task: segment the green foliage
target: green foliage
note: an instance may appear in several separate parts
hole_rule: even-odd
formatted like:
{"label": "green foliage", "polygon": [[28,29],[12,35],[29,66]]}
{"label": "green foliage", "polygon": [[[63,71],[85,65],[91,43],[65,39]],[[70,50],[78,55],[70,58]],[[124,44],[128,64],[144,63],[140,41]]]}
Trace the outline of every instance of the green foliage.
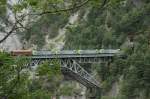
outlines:
{"label": "green foliage", "polygon": [[[38,88],[35,92],[31,93],[28,97],[28,99],[51,99],[51,93],[47,91],[43,90],[41,90],[39,89],[38,91]],[[24,98],[27,99],[27,97]]]}
{"label": "green foliage", "polygon": [[[54,6],[53,5],[49,6],[51,4],[57,4],[58,5],[59,4],[60,6],[60,3],[64,3],[63,0],[45,0],[41,1],[33,0],[20,0],[22,1],[18,1],[14,6],[13,4],[13,8],[15,12],[19,12],[23,10],[24,9],[26,9],[30,7],[31,10],[31,7],[33,11],[39,11],[37,10],[42,11],[52,10],[52,11],[56,9],[52,7]],[[49,9],[52,8],[54,9]]]}
{"label": "green foliage", "polygon": [[[97,74],[101,80],[102,87],[104,93],[108,92],[114,82],[119,82],[121,78],[121,86],[119,95],[116,97],[102,97],[105,99],[132,99],[136,98],[145,99],[149,99],[150,97],[150,61],[150,39],[150,28],[149,30],[150,22],[149,14],[150,8],[150,0],[109,0],[106,5],[102,10],[100,6],[106,0],[92,0],[87,7],[90,6],[89,12],[86,19],[84,19],[84,13],[80,14],[80,19],[78,23],[69,27],[66,36],[66,40],[65,49],[85,49],[116,48],[121,48],[125,53],[128,57],[125,59],[115,58],[113,63],[103,64],[96,68]],[[29,99],[44,98],[46,99],[52,95],[57,95],[55,94],[59,92],[58,88],[62,79],[60,68],[60,63],[57,61],[51,63],[47,62],[37,68],[36,74],[34,79],[29,79],[30,72],[28,69],[24,69],[24,65],[27,61],[19,58],[15,59],[8,54],[4,53],[0,53],[0,98],[6,97],[12,99]],[[64,13],[59,15],[59,13],[54,15],[50,14],[39,18],[38,22],[32,24],[32,28],[29,28],[29,30],[24,32],[23,38],[27,40],[31,40],[31,43],[39,45],[39,48],[43,46],[45,42],[45,35],[49,35],[50,38],[54,38],[57,34],[60,27],[64,27],[68,20],[69,14]],[[80,4],[79,0],[67,0],[68,6],[64,6],[65,2],[62,0],[19,0],[19,3],[13,6],[15,13],[21,11],[26,8],[31,8],[31,13],[38,12],[54,11],[72,7],[72,5]],[[6,14],[6,0],[0,0],[0,11],[1,17]],[[65,87],[60,90],[61,94],[71,94],[73,93],[69,90],[73,90],[72,87]],[[84,67],[89,71],[92,67]],[[55,6],[48,6],[52,4],[55,4]],[[141,1],[138,5],[137,1]],[[83,12],[86,12],[86,7],[84,10]],[[134,44],[131,46],[131,42]],[[136,1],[136,5],[134,1]],[[129,40],[130,42],[126,42]]]}
{"label": "green foliage", "polygon": [[6,10],[6,3],[7,5],[6,0],[1,0],[0,3],[0,15],[3,15]]}
{"label": "green foliage", "polygon": [[77,88],[77,83],[73,81],[63,81],[63,82],[60,87],[58,94],[61,96],[61,95],[64,96],[73,96],[79,94],[81,94],[82,88],[78,87]]}
{"label": "green foliage", "polygon": [[[35,81],[34,82],[31,87],[32,90],[30,91],[34,91],[33,92],[40,88],[41,89],[45,90],[49,92],[53,95],[56,95],[59,88],[59,86],[62,80],[62,76],[60,66],[60,62],[58,60],[54,60],[50,62],[46,62],[38,67],[36,71],[36,76],[39,78],[35,79]],[[39,86],[35,87],[36,85],[34,83],[38,83],[36,84]]]}
{"label": "green foliage", "polygon": [[60,88],[59,94],[61,95],[72,96],[73,94],[74,89],[75,90],[73,86],[75,85],[73,83],[73,85],[69,83],[71,82],[65,82],[65,84],[64,82]]}
{"label": "green foliage", "polygon": [[52,78],[53,76],[57,76],[55,77],[60,76],[61,73],[60,64],[59,60],[53,60],[50,62],[46,62],[38,67],[37,70],[37,76],[48,76],[48,78]]}
{"label": "green foliage", "polygon": [[38,48],[44,47],[43,46],[45,43],[45,36],[46,36],[50,37],[47,39],[51,39],[57,36],[58,34],[59,29],[64,27],[65,25],[68,21],[69,13],[65,13],[61,14],[57,13],[59,14],[49,14],[42,17],[36,20],[39,22],[33,23],[31,27],[29,27],[29,29],[25,31],[23,31],[23,35],[22,36],[22,32],[20,36],[24,39],[31,42],[31,44],[35,44],[38,45]]}
{"label": "green foliage", "polygon": [[23,87],[25,86],[23,85],[28,83],[27,77],[28,78],[29,74],[28,76],[28,70],[24,69],[27,68],[22,64],[26,64],[26,61],[21,61],[21,59],[17,60],[14,60],[14,58],[12,58],[9,54],[5,53],[0,53],[0,63],[1,61],[0,70],[1,68],[0,75],[0,97],[4,98],[4,97],[13,99],[15,98],[14,97],[18,96],[18,97],[14,99],[20,99],[19,98],[20,95],[25,93],[27,91],[25,87]]}
{"label": "green foliage", "polygon": [[[0,70],[1,68],[0,75],[0,98],[17,99],[44,99],[50,99],[51,96],[56,94],[58,87],[59,89],[60,82],[62,79],[60,68],[60,64],[59,61],[55,60],[54,60],[51,62],[46,62],[38,67],[36,72],[31,70],[29,67],[25,67],[27,66],[25,65],[31,61],[25,57],[11,57],[9,54],[0,52]],[[32,76],[31,74],[32,71]],[[33,74],[35,73],[36,75]],[[33,78],[31,77],[34,76]]]}
{"label": "green foliage", "polygon": [[78,25],[70,28],[68,28],[68,32],[66,34],[66,43],[65,48],[68,49],[92,49],[109,48],[117,48],[119,44],[116,40],[117,39],[117,35],[116,34],[115,36],[113,31],[107,31],[107,30],[104,24],[105,24],[105,20],[102,19],[105,18],[106,13],[104,13],[101,15],[98,13],[99,9],[100,8],[93,8],[90,12],[88,16],[88,20],[86,21],[82,20],[81,23],[77,24]]}
{"label": "green foliage", "polygon": [[[135,2],[128,0],[112,0],[108,3],[107,8],[106,8],[101,11],[99,7],[93,7],[90,11],[88,15],[86,20],[82,19],[81,19],[79,23],[69,28],[68,27],[68,31],[66,35],[66,42],[65,49],[94,49],[107,48],[105,49],[112,48],[110,49],[117,48],[121,48],[121,50],[125,52],[126,56],[128,56],[126,59],[116,58],[115,57],[113,63],[109,62],[107,63],[109,64],[104,64],[98,65],[100,66],[96,68],[98,75],[101,79],[101,83],[103,88],[103,93],[107,93],[111,88],[113,83],[116,82],[120,82],[120,78],[121,80],[121,85],[120,92],[118,96],[114,98],[112,96],[112,99],[132,99],[139,97],[141,99],[149,99],[150,95],[149,91],[150,87],[149,85],[150,81],[148,74],[149,72],[150,74],[150,67],[148,59],[149,59],[149,43],[150,32],[149,28],[150,24],[149,15],[149,10],[150,12],[149,5],[150,4],[148,1],[142,0],[140,4],[134,4]],[[130,45],[132,41],[133,45]],[[108,97],[104,97],[104,99],[107,98]],[[108,99],[111,99],[109,96]],[[127,41],[129,40],[130,42]],[[86,67],[89,68],[91,67]]]}
{"label": "green foliage", "polygon": [[1,19],[1,18],[5,16],[6,12],[6,7],[7,5],[6,0],[1,0],[0,3],[0,21]]}
{"label": "green foliage", "polygon": [[[20,12],[24,9],[31,8],[29,9],[36,13],[40,13],[38,12],[43,13],[43,12],[46,13],[44,12],[48,13],[46,12],[51,13],[55,13],[59,12],[70,11],[75,9],[78,8],[79,5],[82,4],[84,5],[84,2],[86,2],[86,0],[41,0],[43,1],[35,0],[19,0],[13,7],[14,11],[16,12]],[[67,5],[66,3],[67,1]]]}

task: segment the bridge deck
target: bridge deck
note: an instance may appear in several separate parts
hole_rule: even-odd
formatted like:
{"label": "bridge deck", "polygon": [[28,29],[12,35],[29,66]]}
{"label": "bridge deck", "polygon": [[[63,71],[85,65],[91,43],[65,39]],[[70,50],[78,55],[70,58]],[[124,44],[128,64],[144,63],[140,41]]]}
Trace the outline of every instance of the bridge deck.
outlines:
{"label": "bridge deck", "polygon": [[49,51],[38,51],[34,52],[32,56],[30,57],[33,58],[39,58],[43,59],[48,58],[46,59],[53,58],[51,59],[56,58],[87,58],[100,57],[98,58],[107,57],[111,57],[115,56],[115,55],[120,53],[121,52],[117,49],[118,50],[104,50],[100,51],[94,50],[83,50],[79,52],[77,52],[69,50],[60,51],[56,53]]}
{"label": "bridge deck", "polygon": [[81,67],[79,63],[96,63],[104,61],[110,59],[114,56],[119,54],[120,56],[120,50],[116,49],[118,50],[83,50],[78,51],[72,50],[74,51],[68,50],[60,51],[56,53],[49,51],[37,51],[32,54],[32,56],[28,56],[31,58],[32,62],[31,64],[34,66],[39,64],[46,60],[49,61],[54,60],[52,59],[57,59],[61,60],[61,68],[64,73],[71,76],[72,77],[84,85],[89,87],[94,87],[94,86],[98,87],[99,85],[95,78],[85,70]]}

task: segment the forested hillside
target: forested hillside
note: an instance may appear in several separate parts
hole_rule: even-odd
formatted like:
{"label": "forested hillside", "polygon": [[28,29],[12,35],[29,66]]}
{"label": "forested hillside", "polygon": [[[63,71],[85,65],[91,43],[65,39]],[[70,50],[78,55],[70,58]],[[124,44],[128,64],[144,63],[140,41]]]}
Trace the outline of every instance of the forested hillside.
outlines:
{"label": "forested hillside", "polygon": [[[68,28],[68,32],[66,34],[65,49],[102,49],[100,48],[109,49],[120,49],[124,51],[127,56],[127,59],[122,59],[116,58],[113,63],[98,65],[94,68],[98,72],[97,75],[101,80],[100,80],[103,90],[104,99],[150,99],[150,63],[149,59],[150,53],[150,45],[149,41],[150,33],[150,4],[148,0],[111,0],[106,7],[102,8],[98,6],[94,7],[91,7],[88,15],[86,20],[81,16],[80,21],[72,27]],[[117,87],[119,91],[113,96],[113,95],[107,97],[108,93],[117,82]]]}
{"label": "forested hillside", "polygon": [[[0,33],[7,35],[2,39],[0,39],[0,44],[6,41],[9,36],[14,34],[18,35],[19,39],[22,44],[22,49],[43,50],[55,50],[56,52],[59,50],[78,50],[120,49],[126,57],[121,58],[116,56],[113,60],[100,64],[83,64],[83,68],[96,77],[100,83],[101,91],[97,93],[102,96],[101,99],[150,99],[150,1],[148,0],[85,0],[45,0],[41,1],[31,0],[19,0],[21,3],[12,5],[7,3],[7,0],[2,0],[0,3]],[[80,95],[84,90],[83,86],[79,86],[73,81],[68,80],[61,74],[60,63],[57,59],[51,62],[47,61],[43,64],[35,68],[26,67],[24,64],[31,60],[26,60],[26,57],[12,57],[9,53],[2,50],[0,53],[0,99],[51,99],[53,96],[59,98],[59,96],[67,96]],[[14,17],[13,21],[7,16],[8,12],[7,9],[11,10]],[[56,49],[57,44],[63,45]],[[86,91],[87,96],[91,93]],[[49,66],[50,63],[53,66]]]}

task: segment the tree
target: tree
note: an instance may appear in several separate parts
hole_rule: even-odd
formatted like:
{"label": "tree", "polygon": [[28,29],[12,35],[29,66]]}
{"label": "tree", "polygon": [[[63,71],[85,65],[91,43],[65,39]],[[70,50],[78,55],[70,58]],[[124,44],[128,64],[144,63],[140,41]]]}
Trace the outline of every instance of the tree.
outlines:
{"label": "tree", "polygon": [[[0,8],[2,8],[0,12],[5,14],[4,15],[4,17],[0,19],[3,21],[1,22],[2,24],[0,27],[0,28],[2,31],[1,32],[5,33],[4,37],[0,40],[0,44],[1,43],[7,39],[12,33],[16,33],[17,31],[21,31],[28,30],[28,27],[35,22],[36,17],[38,17],[47,14],[52,14],[64,12],[70,11],[74,11],[77,10],[85,5],[90,4],[95,4],[100,2],[100,3],[103,7],[107,2],[107,0],[102,1],[96,0],[91,1],[89,0],[66,0],[68,1],[62,0],[44,0],[40,1],[36,0],[19,0],[15,3],[14,4],[10,4],[7,0],[1,0],[0,3]],[[6,12],[8,12],[6,9],[7,9],[12,13],[7,14]],[[9,20],[13,18],[11,17],[15,17],[14,18],[13,20]],[[4,9],[6,10],[3,10],[5,11],[2,10]],[[29,20],[31,21],[30,23]],[[28,18],[30,17],[30,19]]]}
{"label": "tree", "polygon": [[113,61],[111,61],[107,64],[98,65],[96,69],[92,71],[97,70],[97,75],[101,81],[102,91],[103,95],[108,94],[109,90],[111,90],[113,83],[119,83],[119,86],[121,86],[120,91],[115,99],[132,99],[136,98],[143,99],[149,99],[150,96],[149,91],[149,78],[148,74],[150,71],[150,66],[148,61],[149,57],[149,50],[150,42],[149,44],[150,31],[149,26],[150,21],[149,17],[150,5],[149,7],[150,2],[146,0],[137,0],[141,2],[140,7],[133,3],[138,2],[134,0],[111,0],[101,12],[100,7],[92,7],[90,10],[86,20],[82,20],[82,16],[78,24],[73,27],[68,28],[68,32],[66,34],[66,40],[65,49],[93,49],[98,48],[96,49],[104,48],[108,49],[110,48],[121,49],[124,53],[126,57],[122,58],[118,57],[113,58]]}
{"label": "tree", "polygon": [[8,54],[6,53],[0,53],[0,59],[1,63],[0,68],[1,69],[0,74],[0,97],[5,99],[12,98],[12,99],[17,96],[19,97],[21,95],[25,92],[27,91],[25,87],[23,86],[26,85],[28,83],[28,79],[27,81],[29,75],[28,70],[25,65],[27,61],[25,58],[20,59],[20,58],[15,59]]}
{"label": "tree", "polygon": [[3,99],[37,99],[37,97],[41,99],[48,99],[52,96],[54,95],[55,97],[58,87],[59,89],[59,83],[61,82],[62,78],[61,72],[60,69],[60,65],[59,61],[55,60],[51,62],[45,62],[42,66],[42,64],[38,67],[36,71],[32,71],[32,70],[29,66],[25,65],[27,64],[31,61],[24,57],[19,57],[15,58],[6,53],[0,53],[0,70],[1,68],[0,75],[0,98]]}

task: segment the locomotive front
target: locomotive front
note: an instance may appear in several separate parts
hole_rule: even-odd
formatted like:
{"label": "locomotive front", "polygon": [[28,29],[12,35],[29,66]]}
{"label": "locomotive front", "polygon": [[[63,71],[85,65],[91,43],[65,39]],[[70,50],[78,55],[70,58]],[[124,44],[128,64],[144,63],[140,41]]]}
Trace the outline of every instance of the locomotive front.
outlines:
{"label": "locomotive front", "polygon": [[31,56],[32,54],[32,50],[13,50],[12,52],[11,50],[11,55],[14,56]]}

